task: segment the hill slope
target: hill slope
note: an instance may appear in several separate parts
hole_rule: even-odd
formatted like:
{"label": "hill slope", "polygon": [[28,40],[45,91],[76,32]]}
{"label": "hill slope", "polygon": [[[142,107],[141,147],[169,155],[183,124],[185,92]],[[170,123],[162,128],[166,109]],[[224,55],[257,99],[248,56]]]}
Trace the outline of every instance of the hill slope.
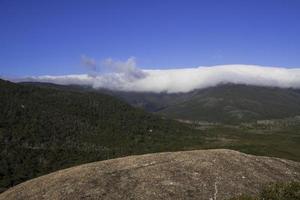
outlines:
{"label": "hill slope", "polygon": [[300,142],[299,131],[300,123],[298,118],[285,119],[277,122],[272,126],[256,123],[245,126],[231,126],[223,125],[211,126],[187,124],[183,125],[170,120],[164,120],[160,117],[148,114],[139,109],[135,109],[114,97],[97,92],[89,88],[83,88],[79,86],[60,86],[52,84],[15,84],[0,80],[0,139],[0,192],[12,186],[38,176],[64,168],[89,162],[103,160],[122,156],[167,151],[174,151],[219,148],[227,148],[257,155],[274,156],[299,161],[300,153],[298,146]]}
{"label": "hill slope", "polygon": [[126,103],[108,95],[90,92],[77,92],[63,89],[45,88],[29,85],[22,85],[0,80],[0,186],[0,191],[31,178],[63,168],[88,162],[127,155],[168,150],[174,150],[173,146],[181,142],[179,135],[189,136],[189,132],[195,132],[185,126],[170,120],[164,120],[159,117],[148,114],[141,110],[133,108]]}
{"label": "hill slope", "polygon": [[173,94],[159,93],[118,92],[114,92],[113,94],[123,99],[132,105],[138,107],[142,107],[151,112],[159,113],[171,118],[179,119],[216,122],[233,123],[246,122],[264,119],[268,119],[292,117],[300,114],[300,90],[265,87],[245,85],[228,84],[224,84],[218,86],[194,91],[187,93],[177,93]]}
{"label": "hill slope", "polygon": [[280,181],[300,181],[300,163],[274,158],[253,156],[229,150],[201,150],[199,151],[194,151],[167,153],[151,154],[139,156],[134,156],[92,163],[75,167],[60,171],[28,181],[12,188],[0,195],[0,200],[21,199],[86,199],[84,198],[93,199],[226,199],[241,194],[257,194],[263,184]]}
{"label": "hill slope", "polygon": [[115,96],[125,101],[135,107],[142,108],[150,112],[161,114],[169,118],[178,119],[215,122],[230,123],[234,123],[247,122],[266,119],[277,119],[297,116],[300,115],[300,89],[290,89],[234,84],[222,84],[217,86],[204,89],[195,90],[187,93],[170,93],[133,92],[117,91],[112,91],[104,89],[100,89],[94,90],[92,87],[75,85],[69,86],[61,86],[53,84],[43,83],[30,83],[23,84],[31,84],[46,87],[65,88],[65,89],[81,91],[94,91]]}

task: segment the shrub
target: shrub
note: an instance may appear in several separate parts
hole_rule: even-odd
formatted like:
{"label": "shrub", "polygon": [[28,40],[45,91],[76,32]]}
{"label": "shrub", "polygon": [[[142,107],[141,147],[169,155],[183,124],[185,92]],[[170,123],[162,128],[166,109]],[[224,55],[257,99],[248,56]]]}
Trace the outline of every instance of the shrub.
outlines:
{"label": "shrub", "polygon": [[290,182],[288,183],[272,183],[265,186],[263,188],[260,193],[257,197],[253,197],[245,195],[243,195],[229,199],[232,200],[300,200],[300,182]]}

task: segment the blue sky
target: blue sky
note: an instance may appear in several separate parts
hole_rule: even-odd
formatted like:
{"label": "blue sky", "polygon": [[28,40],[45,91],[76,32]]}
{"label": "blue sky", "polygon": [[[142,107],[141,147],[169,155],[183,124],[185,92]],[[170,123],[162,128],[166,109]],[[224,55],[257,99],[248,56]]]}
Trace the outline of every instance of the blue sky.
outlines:
{"label": "blue sky", "polygon": [[235,64],[250,64],[289,67],[300,67],[300,11],[300,0],[294,0],[196,0],[117,0],[55,0],[0,0],[0,76],[27,76],[49,74],[54,75],[86,73],[86,69],[80,64],[80,55],[86,55],[100,61],[109,57],[116,59],[124,60],[132,56],[136,57],[138,66],[152,69],[159,68],[190,67],[202,65]]}

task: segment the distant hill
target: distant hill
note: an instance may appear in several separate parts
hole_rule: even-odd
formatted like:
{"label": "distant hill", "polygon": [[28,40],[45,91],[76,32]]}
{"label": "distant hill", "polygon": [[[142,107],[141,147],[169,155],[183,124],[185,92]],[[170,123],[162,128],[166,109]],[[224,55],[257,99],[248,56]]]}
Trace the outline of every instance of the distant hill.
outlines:
{"label": "distant hill", "polygon": [[53,87],[81,91],[96,91],[100,93],[118,97],[135,107],[142,108],[149,112],[160,114],[168,118],[198,121],[203,121],[227,123],[234,123],[249,122],[266,119],[280,119],[300,115],[300,89],[285,88],[267,87],[247,85],[231,84],[222,84],[217,86],[185,93],[169,93],[138,92],[118,91],[112,91],[104,89],[98,89],[96,90],[91,87],[87,86],[72,85],[68,86],[61,86],[53,84],[43,83],[23,83],[30,84],[46,87]]}
{"label": "distant hill", "polygon": [[[257,195],[261,189],[263,185],[273,182],[281,182],[300,181],[300,163],[281,159],[266,157],[253,156],[229,150],[206,150],[166,153],[151,154],[138,156],[133,156],[92,163],[63,170],[28,181],[12,188],[0,195],[0,200],[35,199],[64,199],[68,200],[83,199],[184,199],[227,199],[242,194],[253,195]],[[298,197],[291,199],[299,199],[299,188],[295,188],[295,193]]]}
{"label": "distant hill", "polygon": [[158,113],[170,118],[190,120],[231,123],[235,123],[246,122],[265,119],[274,119],[292,117],[300,114],[300,89],[289,89],[255,86],[231,84],[224,84],[217,86],[185,93],[176,93],[172,94],[162,93],[123,92],[113,92],[112,94],[118,96],[132,105],[137,107],[141,107],[148,111]]}
{"label": "distant hill", "polygon": [[93,92],[54,86],[41,86],[26,84],[17,84],[6,81],[0,80],[0,187],[0,191],[31,178],[60,169],[79,164],[127,155],[178,149],[183,147],[181,139],[198,132],[182,124],[153,115],[132,107],[126,103],[112,96]]}
{"label": "distant hill", "polygon": [[[89,162],[102,160],[129,155],[168,151],[174,151],[198,149],[223,148],[235,149],[243,152],[258,155],[274,156],[299,161],[299,118],[289,118],[282,120],[263,121],[259,124],[253,123],[235,126],[220,125],[212,126],[197,124],[184,124],[170,120],[163,119],[164,117],[147,113],[139,108],[134,108],[118,98],[121,93],[139,102],[135,95],[142,95],[146,102],[155,102],[156,112],[164,110],[177,104],[186,102],[195,98],[205,90],[179,94],[134,93],[110,91],[105,90],[97,91],[90,87],[84,87],[76,85],[64,86],[46,83],[23,83],[17,84],[6,81],[0,80],[0,192],[12,186],[38,176],[64,168]],[[284,90],[284,92],[289,91],[297,97],[297,90]],[[282,89],[274,88],[274,93]],[[291,102],[290,98],[286,98],[287,102]],[[212,87],[206,90],[211,91]],[[298,103],[294,103],[293,108]]]}

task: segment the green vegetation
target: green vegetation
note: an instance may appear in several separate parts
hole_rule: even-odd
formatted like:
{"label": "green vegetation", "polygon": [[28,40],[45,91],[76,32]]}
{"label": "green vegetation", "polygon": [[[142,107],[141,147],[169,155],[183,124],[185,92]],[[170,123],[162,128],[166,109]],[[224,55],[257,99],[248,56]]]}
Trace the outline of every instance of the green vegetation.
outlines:
{"label": "green vegetation", "polygon": [[104,93],[117,97],[127,102],[132,106],[142,108],[150,112],[160,114],[168,118],[200,121],[219,122],[229,124],[238,124],[242,122],[247,122],[265,119],[280,119],[300,115],[300,89],[268,87],[247,85],[233,84],[222,84],[217,86],[204,89],[195,90],[187,93],[170,93],[134,92],[112,91],[103,89],[95,90],[92,87],[75,85],[69,86],[62,86],[46,83],[26,83],[28,84],[37,85],[45,87],[66,88],[79,91],[92,91]]}
{"label": "green vegetation", "polygon": [[300,183],[296,182],[292,182],[288,183],[273,183],[263,187],[262,191],[260,193],[257,197],[247,196],[249,195],[244,195],[234,198],[230,199],[233,200],[299,200],[300,198]]}
{"label": "green vegetation", "polygon": [[295,116],[300,114],[300,90],[264,87],[243,85],[227,84],[205,89],[204,90],[194,91],[192,96],[188,98],[184,101],[174,105],[172,105],[160,111],[161,113],[174,118],[194,120],[199,120],[228,123],[235,123],[246,122],[264,119],[283,118]]}
{"label": "green vegetation", "polygon": [[288,127],[284,127],[280,128],[275,126],[267,127],[262,127],[253,122],[252,126],[238,125],[234,126],[224,125],[216,125],[209,128],[203,131],[202,137],[204,137],[203,142],[200,148],[221,148],[237,150],[242,152],[251,154],[255,155],[277,157],[298,161],[300,161],[300,132],[299,134],[300,126],[300,121],[298,121],[297,124],[291,125]]}
{"label": "green vegetation", "polygon": [[300,123],[296,118],[275,122],[279,125],[255,123],[242,124],[233,126],[217,124],[208,126],[197,123],[181,123],[171,120],[162,119],[160,116],[149,114],[140,109],[133,108],[124,102],[111,96],[80,89],[73,87],[58,87],[54,85],[46,85],[40,86],[16,84],[0,80],[0,190],[4,190],[23,181],[64,168],[90,162],[130,155],[167,151],[174,151],[200,149],[221,148],[233,149],[252,154],[278,157],[300,161],[300,133]]}
{"label": "green vegetation", "polygon": [[110,96],[88,92],[77,92],[69,90],[36,87],[36,86],[14,84],[6,81],[0,81],[0,161],[0,188],[4,189],[34,177],[74,165],[128,155],[152,152],[177,150],[183,140],[197,146],[201,141],[191,141],[197,132],[180,123],[169,120],[163,120],[159,117],[146,113],[142,110],[133,108],[125,103]]}
{"label": "green vegetation", "polygon": [[170,94],[164,93],[130,92],[112,92],[110,93],[123,99],[132,105],[137,107],[141,107],[149,111],[164,115],[169,118],[190,120],[218,122],[234,124],[264,119],[268,119],[292,117],[296,115],[300,115],[300,89],[288,89],[267,87],[246,85],[230,84],[224,84],[217,86],[185,93]]}

